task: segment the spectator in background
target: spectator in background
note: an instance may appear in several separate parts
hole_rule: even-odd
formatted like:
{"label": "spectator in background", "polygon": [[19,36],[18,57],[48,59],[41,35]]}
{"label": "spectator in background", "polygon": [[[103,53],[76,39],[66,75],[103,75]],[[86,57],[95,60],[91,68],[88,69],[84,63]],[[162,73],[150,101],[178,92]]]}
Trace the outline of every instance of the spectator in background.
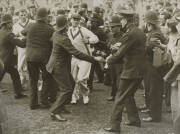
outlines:
{"label": "spectator in background", "polygon": [[62,9],[58,9],[57,12],[57,16],[61,15],[65,15],[65,11]]}
{"label": "spectator in background", "polygon": [[74,14],[78,14],[79,10],[79,5],[78,4],[74,4],[71,9],[69,14],[68,19],[71,19],[71,16]]}
{"label": "spectator in background", "polygon": [[[169,34],[169,43],[167,45],[167,49],[170,54],[171,52],[172,59],[175,64],[179,61],[176,60],[178,60],[178,56],[180,55],[180,41],[179,43],[180,35],[176,27],[177,23],[175,20],[172,19],[167,21],[167,30]],[[172,118],[174,123],[175,123],[180,114],[180,103],[179,105],[180,97],[179,99],[180,91],[180,75],[179,75],[176,80],[177,81],[174,81],[171,85],[171,104]]]}
{"label": "spectator in background", "polygon": [[[28,80],[27,75],[28,75],[27,72],[27,67],[25,57],[26,48],[23,48],[17,47],[18,59],[18,61],[17,68],[20,75],[21,82],[23,87],[25,88]],[[22,8],[19,12],[19,18],[18,16],[19,21],[18,22],[14,24],[13,29],[13,33],[20,38],[21,38],[25,37],[20,33],[25,29],[23,28],[26,28],[29,23],[33,23],[34,21],[28,18],[28,14],[27,10],[23,8],[23,10]]]}
{"label": "spectator in background", "polygon": [[[3,134],[3,129],[2,125],[7,119],[7,112],[5,107],[5,103],[3,101],[1,97],[0,98],[0,108],[1,106],[0,111],[0,134]],[[2,75],[4,69],[4,65],[1,59],[0,62],[0,75]]]}
{"label": "spectator in background", "polygon": [[82,13],[81,17],[82,16],[83,16],[85,20],[85,23],[87,23],[88,19],[88,7],[87,3],[82,3],[81,5],[81,9],[80,10]]}
{"label": "spectator in background", "polygon": [[157,64],[162,62],[157,58],[160,56],[156,56],[154,53],[155,49],[156,49],[156,54],[160,51],[162,46],[161,45],[160,43],[165,44],[166,40],[164,36],[159,27],[159,20],[158,15],[156,11],[150,11],[145,14],[145,20],[146,26],[148,33],[147,32],[146,50],[148,61],[148,69],[146,75],[144,79],[145,83],[145,100],[147,108],[148,109],[141,111],[144,112],[149,113],[148,117],[147,118],[143,118],[143,121],[150,122],[159,122],[161,121],[162,109],[162,104],[163,86],[163,72],[164,66],[162,65],[157,65]]}
{"label": "spectator in background", "polygon": [[[175,58],[175,61],[173,66],[169,72],[168,72],[164,78],[164,79],[167,83],[171,84],[172,88],[172,103],[171,101],[172,109],[173,120],[174,126],[174,130],[175,134],[179,134],[180,132],[180,93],[178,84],[179,82],[180,66],[180,61],[179,63],[180,59],[179,50],[177,49],[179,51],[173,51],[175,52],[173,57]],[[174,18],[175,18],[177,25],[176,23],[176,28],[178,32],[177,36],[177,38],[179,33],[180,35],[180,14],[178,13],[176,14],[175,14]],[[178,44],[177,48],[176,45],[172,48],[175,48],[174,50],[179,47],[179,37],[177,40],[177,46]],[[174,49],[170,49],[172,50]]]}
{"label": "spectator in background", "polygon": [[102,17],[101,15],[100,11],[101,13],[101,8],[99,6],[95,6],[92,11],[92,16],[94,16],[98,17],[99,24],[97,25],[101,26],[104,25],[103,15]]}
{"label": "spectator in background", "polygon": [[29,17],[31,20],[35,20],[36,8],[33,4],[29,5],[28,4],[28,9]]}
{"label": "spectator in background", "polygon": [[173,1],[172,3],[173,11],[173,15],[172,13],[173,17],[178,11],[179,13],[180,8],[179,10],[177,1]]}

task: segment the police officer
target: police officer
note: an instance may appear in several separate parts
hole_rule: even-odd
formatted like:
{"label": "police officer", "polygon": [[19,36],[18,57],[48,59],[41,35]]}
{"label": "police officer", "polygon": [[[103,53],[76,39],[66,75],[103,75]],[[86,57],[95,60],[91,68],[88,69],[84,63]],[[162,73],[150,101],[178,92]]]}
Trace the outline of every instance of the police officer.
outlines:
{"label": "police officer", "polygon": [[4,71],[1,76],[1,80],[5,72],[8,72],[10,75],[13,82],[14,89],[16,96],[15,94],[15,99],[19,99],[25,97],[27,96],[23,94],[22,93],[22,87],[19,74],[17,70],[17,68],[15,68],[16,60],[17,60],[13,53],[16,46],[23,47],[21,48],[25,47],[25,41],[22,41],[16,38],[14,34],[12,33],[13,23],[12,17],[10,14],[6,14],[2,17],[1,21],[0,38],[0,58],[2,61],[4,65]]}
{"label": "police officer", "polygon": [[[118,44],[123,34],[121,27],[121,17],[117,15],[115,15],[111,17],[110,25],[113,37],[112,37],[108,43],[110,45],[108,45],[110,49],[110,54],[114,54],[119,48],[121,44]],[[115,98],[117,90],[118,77],[122,70],[122,64],[118,63],[116,64],[114,64],[110,65],[111,78],[112,82],[111,86],[112,86],[111,96],[108,98],[106,99],[109,101],[113,101]]]}
{"label": "police officer", "polygon": [[[48,24],[48,12],[46,8],[39,8],[36,18],[36,23],[29,24],[23,31],[23,35],[27,35],[27,45],[26,54],[27,66],[29,74],[30,90],[30,109],[36,109],[40,106],[44,108],[48,108],[49,107],[48,98],[48,93],[53,92],[54,87],[53,80],[52,76],[48,73],[45,67],[49,59],[51,52],[52,48],[52,44],[51,39],[54,30],[52,26]],[[41,94],[41,105],[38,105],[38,95],[37,84],[38,84],[40,69],[42,72],[42,76],[43,84]],[[50,90],[51,87],[51,92]]]}
{"label": "police officer", "polygon": [[133,19],[133,17],[135,13],[130,9],[124,9],[120,10],[120,15],[122,15],[122,21],[121,19],[122,28],[124,29],[125,33],[121,39],[120,44],[121,42],[121,45],[117,52],[113,55],[109,56],[107,59],[107,63],[109,64],[113,64],[122,62],[122,72],[120,75],[120,79],[118,89],[113,107],[112,112],[110,123],[111,125],[110,127],[104,128],[106,131],[113,132],[120,132],[120,124],[122,120],[122,113],[125,106],[126,108],[129,122],[126,123],[126,125],[135,126],[140,127],[141,124],[134,98],[134,96],[136,92],[138,87],[141,83],[144,74],[146,70],[145,46],[145,42],[146,38],[145,34],[138,28],[133,24],[134,17]]}
{"label": "police officer", "polygon": [[52,40],[53,38],[53,48],[51,56],[48,63],[46,67],[48,71],[48,72],[52,73],[52,74],[58,85],[60,92],[59,96],[54,104],[51,108],[50,110],[52,119],[54,119],[60,121],[66,121],[66,119],[61,116],[62,112],[68,112],[64,106],[71,102],[71,98],[75,84],[71,72],[71,61],[72,55],[77,58],[93,63],[96,60],[100,60],[103,58],[94,58],[77,50],[72,44],[67,35],[67,22],[68,24],[66,17],[63,15],[61,15],[57,17],[56,22],[57,30],[53,35]]}

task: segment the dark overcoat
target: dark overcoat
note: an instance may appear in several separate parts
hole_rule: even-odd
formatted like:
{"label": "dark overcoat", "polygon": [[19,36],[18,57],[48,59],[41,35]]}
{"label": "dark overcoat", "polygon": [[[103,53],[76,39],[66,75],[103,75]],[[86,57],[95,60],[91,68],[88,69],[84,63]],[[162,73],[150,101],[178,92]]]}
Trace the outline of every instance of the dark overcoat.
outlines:
{"label": "dark overcoat", "polygon": [[12,60],[16,60],[14,58],[14,50],[16,46],[23,47],[25,47],[25,40],[21,41],[21,40],[16,38],[14,34],[10,31],[9,31],[2,29],[0,31],[0,58],[2,61],[4,65],[4,69],[5,68],[11,64],[15,62]]}
{"label": "dark overcoat", "polygon": [[39,22],[29,24],[22,32],[22,34],[27,36],[27,37],[26,57],[27,61],[36,62],[47,63],[49,59],[51,53],[52,47],[52,41],[50,40],[54,31],[53,27],[51,25],[47,24],[46,23],[42,21],[37,21]]}
{"label": "dark overcoat", "polygon": [[57,32],[55,32],[52,37],[53,43],[53,48],[52,53],[50,57],[49,61],[46,67],[47,71],[51,73],[55,78],[55,79],[58,83],[60,89],[66,90],[73,90],[73,84],[74,82],[71,73],[71,59],[72,55],[82,60],[85,60],[90,62],[94,62],[94,58],[83,53],[77,50],[71,43],[71,42],[68,37],[65,33]]}
{"label": "dark overcoat", "polygon": [[111,64],[118,63],[122,63],[122,72],[120,78],[125,79],[136,79],[143,78],[144,75],[146,71],[147,63],[146,65],[145,48],[146,37],[145,35],[141,30],[132,24],[131,24],[127,26],[127,30],[122,37],[121,40],[122,45],[120,47],[118,51],[109,58],[108,63]]}

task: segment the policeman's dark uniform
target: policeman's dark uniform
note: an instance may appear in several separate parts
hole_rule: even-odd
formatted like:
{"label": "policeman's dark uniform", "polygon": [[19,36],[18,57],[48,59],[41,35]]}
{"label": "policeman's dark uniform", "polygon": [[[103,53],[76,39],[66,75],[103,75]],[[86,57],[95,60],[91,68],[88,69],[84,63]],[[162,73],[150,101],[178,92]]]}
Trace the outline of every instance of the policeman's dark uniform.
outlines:
{"label": "policeman's dark uniform", "polygon": [[[110,101],[114,100],[114,99],[116,95],[118,84],[119,83],[118,78],[122,70],[122,64],[120,63],[116,63],[118,64],[114,64],[110,65],[109,69],[110,67],[110,69],[112,84],[111,84],[112,86],[111,97],[107,99]],[[120,31],[116,33],[113,33],[113,37],[110,39],[108,43],[110,45],[108,45],[111,51],[111,52],[110,53],[112,54],[116,52],[113,52],[113,50],[111,50],[111,48],[114,44],[119,43],[120,43],[121,39],[122,35],[123,37],[123,33],[124,32]],[[110,27],[114,27],[114,25],[117,29],[117,27],[121,27],[120,22],[120,17],[118,16],[112,16],[110,25],[112,26]]]}
{"label": "policeman's dark uniform", "polygon": [[0,58],[2,61],[4,65],[4,72],[3,72],[1,77],[3,77],[3,74],[6,72],[8,72],[10,75],[13,82],[14,90],[16,95],[15,98],[19,98],[23,97],[22,91],[22,87],[19,74],[17,70],[17,68],[15,68],[15,64],[16,59],[14,55],[14,50],[16,46],[24,48],[25,46],[25,41],[26,40],[22,41],[16,38],[12,31],[5,29],[4,26],[7,23],[12,23],[12,19],[11,15],[7,14],[3,15],[5,16],[2,16],[1,24],[2,28],[0,30]]}
{"label": "policeman's dark uniform", "polygon": [[60,26],[59,30],[54,33],[52,38],[53,40],[53,48],[51,56],[48,63],[46,67],[48,71],[48,72],[52,73],[53,76],[58,85],[60,92],[59,97],[58,97],[56,102],[55,102],[50,110],[52,114],[59,114],[66,104],[70,103],[71,99],[71,98],[75,84],[71,72],[71,59],[72,55],[82,60],[85,60],[90,62],[94,62],[94,58],[90,56],[84,54],[75,49],[68,37],[66,33],[66,30],[64,30],[67,24],[67,20],[66,20],[65,16],[61,15],[57,18],[56,23],[56,24],[59,28]]}
{"label": "policeman's dark uniform", "polygon": [[130,18],[125,15],[131,16],[131,20],[130,22],[128,19],[127,23],[125,27],[126,31],[121,40],[122,45],[116,53],[108,59],[107,63],[112,64],[122,62],[122,72],[120,76],[120,80],[119,84],[118,89],[113,107],[111,119],[111,128],[105,128],[106,131],[120,131],[120,124],[122,120],[122,114],[124,107],[126,107],[128,118],[130,122],[136,124],[136,125],[140,125],[140,121],[137,108],[135,103],[134,96],[136,92],[139,85],[140,85],[146,70],[145,46],[146,37],[144,33],[132,23],[132,17],[134,13],[135,12],[127,10],[122,10],[120,13],[125,17]]}
{"label": "policeman's dark uniform", "polygon": [[37,86],[39,77],[40,69],[42,72],[42,76],[43,84],[41,94],[41,104],[45,106],[49,104],[47,100],[48,96],[48,92],[52,92],[54,91],[49,91],[51,87],[51,90],[54,89],[54,86],[52,77],[47,71],[45,67],[49,59],[51,53],[52,47],[52,45],[51,38],[54,31],[53,27],[46,23],[42,18],[46,17],[48,14],[47,10],[45,8],[41,8],[38,10],[37,17],[37,22],[35,23],[30,24],[24,29],[23,34],[27,34],[27,42],[26,57],[28,70],[29,74],[30,84],[30,107],[31,109],[35,109],[39,106],[38,103],[38,93]]}
{"label": "policeman's dark uniform", "polygon": [[[112,87],[111,96],[113,101],[116,95],[118,83],[118,81],[119,83],[118,78],[122,70],[122,65],[121,63],[118,63],[110,65],[111,81],[112,79],[111,83]],[[109,42],[111,45],[118,43],[119,43],[120,40],[122,36],[122,32],[120,30],[119,32],[113,35],[113,39]]]}

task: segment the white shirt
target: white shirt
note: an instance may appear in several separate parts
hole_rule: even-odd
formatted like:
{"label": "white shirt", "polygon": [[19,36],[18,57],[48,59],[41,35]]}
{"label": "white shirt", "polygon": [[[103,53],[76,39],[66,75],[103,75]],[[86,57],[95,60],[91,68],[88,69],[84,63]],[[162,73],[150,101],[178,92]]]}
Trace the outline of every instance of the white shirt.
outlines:
{"label": "white shirt", "polygon": [[[86,45],[88,45],[87,46],[91,53],[91,50],[90,45],[86,44],[85,44],[84,45],[83,38],[88,39],[90,44],[97,44],[95,43],[99,42],[99,40],[97,36],[92,32],[86,28],[85,27],[79,26],[75,28],[71,26],[68,30],[68,34],[69,38],[71,41],[73,46],[80,51],[84,53],[88,54],[88,52],[85,46]],[[80,31],[79,29],[80,27]],[[81,29],[81,33],[80,32]],[[80,34],[82,33],[82,35]]]}

